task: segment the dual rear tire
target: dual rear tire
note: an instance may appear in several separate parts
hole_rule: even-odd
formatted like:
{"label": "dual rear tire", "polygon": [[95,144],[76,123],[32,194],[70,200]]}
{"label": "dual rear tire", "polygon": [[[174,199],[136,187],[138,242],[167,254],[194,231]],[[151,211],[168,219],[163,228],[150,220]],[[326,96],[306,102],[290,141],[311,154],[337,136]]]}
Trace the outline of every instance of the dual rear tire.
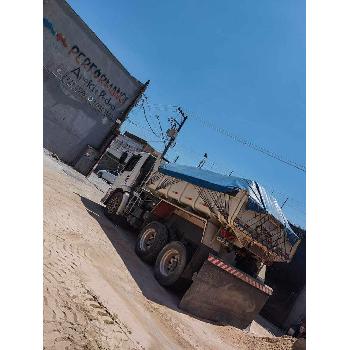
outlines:
{"label": "dual rear tire", "polygon": [[187,257],[186,247],[179,241],[173,241],[168,244],[168,233],[167,229],[163,224],[154,221],[143,228],[136,242],[135,249],[136,254],[144,261],[148,263],[154,263],[154,271],[155,277],[160,284],[164,286],[171,286],[179,279],[186,265]]}
{"label": "dual rear tire", "polygon": [[186,265],[187,257],[186,248],[181,242],[177,241],[173,241],[165,245],[158,255],[155,263],[154,268],[155,277],[160,284],[164,286],[170,286],[175,284],[179,279]]}
{"label": "dual rear tire", "polygon": [[144,261],[148,263],[154,263],[159,253],[166,244],[168,240],[168,233],[166,227],[162,224],[158,222],[154,221],[145,226],[138,237],[135,247],[135,253]]}
{"label": "dual rear tire", "polygon": [[[186,247],[179,241],[173,241],[168,243],[169,238],[166,226],[157,221],[153,221],[144,227],[138,237],[135,247],[135,252],[144,262],[151,263],[155,263],[154,268],[155,277],[162,286],[171,286],[179,279],[186,265],[187,257]],[[121,204],[123,197],[123,193],[120,191],[116,191],[107,201],[104,210],[106,216],[115,223],[123,225],[125,224],[124,220],[121,216],[116,214]]]}

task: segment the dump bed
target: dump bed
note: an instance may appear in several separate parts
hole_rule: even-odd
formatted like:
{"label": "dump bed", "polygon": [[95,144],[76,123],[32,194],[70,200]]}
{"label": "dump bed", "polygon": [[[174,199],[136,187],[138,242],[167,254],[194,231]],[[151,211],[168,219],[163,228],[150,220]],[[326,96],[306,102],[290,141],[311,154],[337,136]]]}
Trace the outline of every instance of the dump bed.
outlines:
{"label": "dump bed", "polygon": [[232,238],[238,239],[240,244],[265,261],[289,261],[294,254],[300,240],[290,227],[288,222],[277,202],[264,188],[255,181],[231,176],[226,176],[198,168],[170,164],[159,167],[146,183],[147,188],[161,197],[171,200],[184,207],[204,216],[218,221],[231,234]]}

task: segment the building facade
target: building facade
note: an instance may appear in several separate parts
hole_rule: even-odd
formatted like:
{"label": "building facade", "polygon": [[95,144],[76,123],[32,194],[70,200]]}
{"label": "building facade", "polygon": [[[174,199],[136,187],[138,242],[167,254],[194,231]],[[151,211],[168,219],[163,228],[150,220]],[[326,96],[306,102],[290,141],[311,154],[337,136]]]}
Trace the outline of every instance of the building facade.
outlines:
{"label": "building facade", "polygon": [[147,141],[133,134],[126,131],[124,134],[119,134],[116,138],[111,144],[104,156],[101,159],[95,170],[96,171],[103,169],[111,170],[115,170],[119,169],[121,165],[120,162],[121,157],[126,153],[126,157],[123,162],[127,162],[134,153],[142,152],[146,152],[151,154],[155,156],[159,156],[160,152],[156,151],[153,147],[149,145]]}

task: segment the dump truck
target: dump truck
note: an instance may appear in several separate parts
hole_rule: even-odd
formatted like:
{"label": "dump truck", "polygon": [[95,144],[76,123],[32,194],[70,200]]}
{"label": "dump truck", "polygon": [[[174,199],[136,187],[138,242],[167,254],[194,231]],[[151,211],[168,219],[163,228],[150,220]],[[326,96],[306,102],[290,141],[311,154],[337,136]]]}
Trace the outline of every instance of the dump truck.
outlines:
{"label": "dump truck", "polygon": [[199,168],[168,163],[145,152],[140,152],[132,156],[126,164],[114,183],[102,199],[106,216],[119,223],[123,221],[139,232],[134,251],[143,261],[154,265],[154,275],[158,282],[165,287],[184,288],[184,293],[179,304],[179,308],[200,318],[223,324],[229,324],[243,329],[249,326],[260,311],[273,291],[264,281],[266,267],[275,262],[290,262],[301,239],[293,231],[277,202],[261,185],[254,181],[237,177],[223,175]]}

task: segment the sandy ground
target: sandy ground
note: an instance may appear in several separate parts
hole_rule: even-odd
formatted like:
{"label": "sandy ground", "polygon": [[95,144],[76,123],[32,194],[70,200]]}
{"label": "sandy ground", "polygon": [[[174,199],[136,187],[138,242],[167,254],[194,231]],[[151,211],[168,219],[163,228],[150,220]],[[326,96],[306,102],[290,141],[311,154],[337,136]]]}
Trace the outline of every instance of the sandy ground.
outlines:
{"label": "sandy ground", "polygon": [[[256,322],[251,325],[250,332],[240,330],[230,326],[219,326],[187,315],[177,308],[178,297],[159,285],[153,276],[152,268],[141,261],[134,253],[135,233],[128,232],[114,225],[104,217],[99,201],[109,186],[94,175],[88,179],[44,153],[44,349],[222,349],[235,349],[284,350],[291,349],[295,339],[288,337],[275,337]],[[259,337],[253,333],[266,336]]]}

